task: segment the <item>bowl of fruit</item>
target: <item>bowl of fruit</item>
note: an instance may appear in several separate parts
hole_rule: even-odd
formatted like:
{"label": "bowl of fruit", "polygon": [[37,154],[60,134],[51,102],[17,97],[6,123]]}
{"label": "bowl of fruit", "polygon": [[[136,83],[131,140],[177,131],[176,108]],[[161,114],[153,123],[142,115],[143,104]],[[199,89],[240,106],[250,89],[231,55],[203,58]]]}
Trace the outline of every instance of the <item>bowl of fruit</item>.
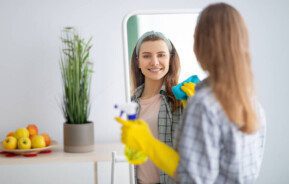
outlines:
{"label": "bowl of fruit", "polygon": [[6,136],[6,138],[2,141],[1,150],[1,151],[5,153],[9,153],[18,155],[19,154],[21,155],[36,154],[40,152],[50,151],[54,145],[55,146],[57,144],[56,141],[52,141],[48,133],[43,133],[39,134],[37,125],[33,124],[29,124],[24,128],[18,128],[17,130],[9,132]]}

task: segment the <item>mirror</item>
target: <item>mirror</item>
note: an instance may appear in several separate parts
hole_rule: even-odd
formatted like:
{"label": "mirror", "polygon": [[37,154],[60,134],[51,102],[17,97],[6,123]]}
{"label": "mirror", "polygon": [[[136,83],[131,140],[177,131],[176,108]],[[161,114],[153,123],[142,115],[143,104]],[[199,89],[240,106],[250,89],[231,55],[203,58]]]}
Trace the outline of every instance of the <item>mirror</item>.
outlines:
{"label": "mirror", "polygon": [[193,45],[194,41],[193,37],[199,11],[197,10],[192,10],[190,11],[165,11],[159,12],[155,11],[147,12],[136,12],[126,16],[124,20],[123,25],[124,54],[125,58],[124,59],[126,87],[126,100],[130,101],[130,95],[131,90],[130,83],[130,59],[134,48],[138,40],[143,33],[154,30],[163,33],[174,45],[178,53],[180,58],[181,70],[179,78],[180,83],[193,74],[198,76],[201,80],[206,77],[206,73],[202,70],[197,61],[194,54],[193,49]]}

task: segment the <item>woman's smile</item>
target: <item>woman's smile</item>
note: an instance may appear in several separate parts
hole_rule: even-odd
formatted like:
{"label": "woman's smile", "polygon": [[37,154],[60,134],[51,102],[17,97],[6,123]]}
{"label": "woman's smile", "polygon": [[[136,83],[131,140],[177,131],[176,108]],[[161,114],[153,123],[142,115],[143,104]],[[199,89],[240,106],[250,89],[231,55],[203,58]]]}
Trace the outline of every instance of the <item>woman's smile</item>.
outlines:
{"label": "woman's smile", "polygon": [[162,70],[164,69],[162,68],[149,68],[148,70],[153,73],[157,73]]}

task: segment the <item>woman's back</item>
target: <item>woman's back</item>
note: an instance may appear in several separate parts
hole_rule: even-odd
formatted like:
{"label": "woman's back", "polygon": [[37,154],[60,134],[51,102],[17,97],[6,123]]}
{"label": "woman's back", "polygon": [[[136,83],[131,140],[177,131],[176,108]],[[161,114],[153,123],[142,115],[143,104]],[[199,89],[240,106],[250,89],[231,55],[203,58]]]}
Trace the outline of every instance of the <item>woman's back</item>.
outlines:
{"label": "woman's back", "polygon": [[256,179],[258,175],[263,155],[265,132],[266,125],[263,112],[260,105],[256,106],[256,110],[261,127],[255,134],[246,134],[240,131],[235,123],[230,122],[223,109],[210,88],[206,82],[203,82],[198,88],[194,97],[188,102],[188,106],[184,113],[184,122],[181,130],[182,134],[179,142],[178,149],[181,158],[178,172],[181,183],[223,183],[253,183]]}

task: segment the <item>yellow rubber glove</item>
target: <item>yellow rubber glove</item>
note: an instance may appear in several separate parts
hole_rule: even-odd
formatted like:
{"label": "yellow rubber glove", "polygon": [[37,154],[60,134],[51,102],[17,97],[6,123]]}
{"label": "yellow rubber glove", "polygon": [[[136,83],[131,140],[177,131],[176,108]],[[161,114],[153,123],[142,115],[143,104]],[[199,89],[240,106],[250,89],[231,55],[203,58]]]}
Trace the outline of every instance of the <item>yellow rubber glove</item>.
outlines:
{"label": "yellow rubber glove", "polygon": [[[181,90],[189,97],[193,96],[195,93],[195,84],[191,82],[187,82],[189,83],[184,83],[182,87],[181,85]],[[187,100],[181,100],[183,107],[185,107],[187,103]]]}
{"label": "yellow rubber glove", "polygon": [[137,165],[143,164],[143,163],[147,161],[148,157],[144,152],[130,148],[131,147],[126,146],[125,149],[125,156],[130,164]]}
{"label": "yellow rubber glove", "polygon": [[123,125],[122,128],[122,137],[121,135],[122,142],[131,148],[138,150],[143,151],[158,168],[162,170],[169,175],[173,177],[177,168],[179,161],[179,156],[177,152],[173,149],[164,143],[156,139],[152,134],[147,124],[144,120],[138,119],[133,121],[127,120],[122,119],[116,116],[116,121]]}

